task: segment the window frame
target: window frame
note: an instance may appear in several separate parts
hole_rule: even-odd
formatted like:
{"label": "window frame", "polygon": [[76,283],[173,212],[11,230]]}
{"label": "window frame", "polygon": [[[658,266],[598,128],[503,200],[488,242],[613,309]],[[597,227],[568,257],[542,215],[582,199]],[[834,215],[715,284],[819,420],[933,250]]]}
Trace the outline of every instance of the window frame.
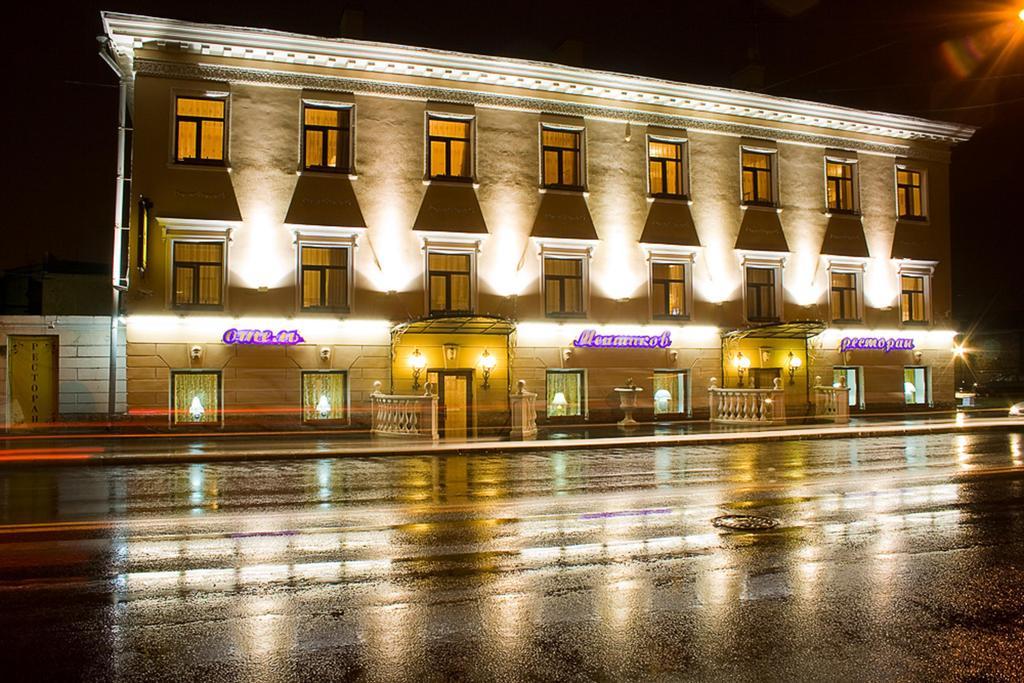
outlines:
{"label": "window frame", "polygon": [[[303,98],[300,105],[300,117],[299,134],[300,138],[299,153],[299,172],[351,175],[354,173],[354,129],[355,109],[354,104],[343,102],[329,102]],[[306,166],[306,135],[307,125],[305,121],[305,115],[307,108],[338,111],[340,120],[340,113],[344,111],[347,118],[347,126],[339,126],[339,137],[338,148],[339,158],[346,162],[343,168],[340,164],[337,168],[326,166]],[[340,131],[347,130],[347,144],[343,144]],[[325,134],[323,143],[325,152],[327,148],[327,137]],[[314,126],[314,128],[331,129],[328,127]]]}
{"label": "window frame", "polygon": [[[658,199],[689,200],[689,172],[688,143],[687,139],[652,133],[648,133],[646,137],[645,151],[646,167],[647,193],[649,197]],[[650,149],[652,142],[675,145],[679,148],[679,169],[678,174],[680,193],[654,192],[652,187],[651,166],[653,162]],[[666,164],[664,160],[661,165],[664,179]]]}
{"label": "window frame", "polygon": [[[827,273],[828,280],[827,293],[828,297],[829,319],[831,323],[854,324],[862,324],[864,320],[864,281],[865,267],[863,262],[856,262],[830,261]],[[833,274],[852,274],[855,278],[854,296],[855,318],[839,318],[833,302],[833,287],[832,278]]]}
{"label": "window frame", "polygon": [[[589,263],[591,256],[591,247],[580,248],[558,247],[542,244],[540,252],[540,274],[541,290],[540,305],[542,317],[552,319],[585,319],[589,316],[590,308]],[[581,263],[580,312],[549,312],[547,306],[548,275],[547,270],[547,259],[568,260],[577,260]],[[560,299],[564,310],[564,287]],[[556,276],[562,279],[567,278]]]}
{"label": "window frame", "polygon": [[[692,276],[694,257],[694,252],[671,252],[650,250],[647,255],[648,265],[648,288],[649,316],[651,321],[687,321],[692,319],[693,313],[693,280]],[[685,311],[682,315],[677,316],[656,314],[656,301],[654,291],[654,268],[655,264],[681,265],[683,267],[684,287],[683,299]]]}
{"label": "window frame", "polygon": [[[901,378],[903,391],[900,391],[904,398],[903,403],[905,408],[929,408],[934,407],[932,370],[931,366],[923,365],[919,364],[906,365],[902,366]],[[906,401],[905,379],[907,370],[922,370],[923,372],[925,395],[924,400],[919,402],[910,403]]]}
{"label": "window frame", "polygon": [[[464,242],[424,238],[423,245],[424,260],[423,267],[424,313],[426,317],[438,317],[464,315],[474,315],[477,310],[478,302],[478,276],[477,263],[480,246],[480,241],[476,240]],[[469,257],[469,310],[453,310],[431,311],[431,280],[430,259],[430,254],[457,255],[465,255]],[[450,302],[450,283],[446,299]]]}
{"label": "window frame", "polygon": [[[424,131],[425,137],[425,178],[430,181],[436,181],[467,183],[476,183],[476,116],[445,112],[427,111],[425,115]],[[464,176],[450,175],[432,175],[432,143],[435,139],[430,132],[430,124],[431,120],[448,121],[454,121],[466,123],[468,127],[467,136],[464,140],[467,146],[468,162],[468,175]],[[460,138],[436,137],[437,140],[445,142],[445,155],[446,169],[450,171],[450,140],[460,140]]]}
{"label": "window frame", "polygon": [[[540,188],[547,190],[559,190],[575,192],[585,192],[587,187],[585,171],[586,167],[585,154],[585,126],[578,126],[541,122],[538,129],[539,168],[540,182]],[[558,151],[559,180],[563,175],[563,153],[569,148],[557,147],[548,147],[544,145],[544,131],[571,133],[577,135],[577,146],[575,150],[577,157],[576,168],[577,184],[547,183],[545,175],[545,150]]]}
{"label": "window frame", "polygon": [[[339,241],[328,242],[304,239],[297,242],[297,264],[298,310],[304,313],[321,313],[350,314],[351,308],[353,275],[352,271],[353,257],[353,244]],[[303,265],[302,253],[305,248],[338,249],[344,251],[344,266],[346,287],[344,303],[336,306],[305,306],[304,302],[305,280],[307,266]],[[321,300],[325,294],[321,290]],[[325,269],[328,267],[312,267]],[[321,287],[323,282],[321,278]]]}
{"label": "window frame", "polygon": [[[223,310],[226,304],[227,292],[227,240],[222,238],[191,236],[176,236],[169,241],[170,260],[169,277],[170,281],[169,294],[170,308],[174,310]],[[176,257],[176,249],[179,244],[217,244],[221,246],[220,277],[220,289],[219,304],[203,304],[195,303],[181,304],[177,303],[178,264]],[[198,279],[193,280],[193,294],[198,284]],[[199,262],[186,262],[200,265],[204,264]]]}
{"label": "window frame", "polygon": [[[743,270],[743,314],[746,321],[752,323],[777,323],[784,321],[783,308],[784,303],[783,294],[783,271],[785,263],[785,257],[772,257],[744,256],[741,266]],[[774,317],[750,317],[750,303],[748,273],[750,268],[769,270],[773,272],[773,295]]]}
{"label": "window frame", "polygon": [[[214,168],[225,168],[229,166],[229,144],[230,92],[204,92],[172,91],[171,96],[171,164],[177,167],[187,167],[192,166]],[[223,102],[224,110],[221,143],[221,159],[200,159],[202,131],[200,123],[196,127],[196,159],[178,159],[178,154],[180,135],[179,118],[199,122],[206,120],[218,120],[200,117],[178,115],[178,103],[180,99],[215,101]]]}
{"label": "window frame", "polygon": [[[303,425],[317,425],[334,426],[351,424],[351,389],[349,373],[348,369],[330,369],[301,369],[300,374],[299,385],[301,420]],[[343,377],[344,387],[344,399],[343,416],[339,418],[327,419],[311,419],[306,416],[306,406],[304,402],[305,388],[305,379],[307,375],[337,375]]]}
{"label": "window frame", "polygon": [[[197,429],[223,427],[225,418],[224,393],[224,379],[222,370],[213,368],[171,368],[169,372],[168,401],[168,420],[170,428],[192,428]],[[217,420],[213,421],[196,423],[180,422],[176,421],[175,402],[175,377],[181,375],[202,375],[214,375],[217,380]]]}
{"label": "window frame", "polygon": [[692,398],[692,377],[691,372],[687,369],[674,368],[658,369],[657,368],[652,371],[655,378],[659,375],[667,375],[682,376],[682,381],[683,393],[682,400],[684,411],[671,411],[659,413],[654,405],[654,395],[657,390],[654,386],[654,379],[652,376],[652,409],[655,420],[662,419],[680,418],[691,417],[693,409]]}
{"label": "window frame", "polygon": [[[832,155],[826,155],[823,162],[825,211],[830,215],[835,214],[856,216],[860,214],[859,181],[858,162],[856,158]],[[849,186],[850,202],[850,209],[829,206],[829,189],[832,179],[845,180],[837,176],[830,176],[828,168],[830,164],[839,164],[850,168]]]}
{"label": "window frame", "polygon": [[[901,263],[897,270],[897,282],[899,321],[901,327],[922,327],[931,325],[933,318],[932,281],[935,267],[931,264],[909,263]],[[923,310],[924,318],[920,320],[905,320],[904,292],[909,290],[903,290],[903,277],[913,277],[922,279]]]}
{"label": "window frame", "polygon": [[[740,176],[739,191],[740,202],[742,206],[755,207],[778,208],[778,150],[752,145],[741,145],[739,157]],[[768,200],[744,200],[744,176],[748,169],[753,173],[754,185],[758,186],[756,181],[757,173],[766,170],[753,167],[749,167],[745,165],[743,156],[747,153],[761,155],[768,158]]]}
{"label": "window frame", "polygon": [[[929,218],[929,210],[927,192],[927,174],[925,169],[917,165],[902,163],[896,163],[894,171],[895,210],[898,221],[927,222]],[[921,214],[902,214],[900,208],[900,191],[902,187],[917,187],[920,195]],[[907,172],[919,175],[920,182],[918,186],[901,184],[899,178],[899,172]]]}
{"label": "window frame", "polygon": [[[588,371],[584,368],[546,368],[545,373],[544,398],[544,418],[547,422],[556,423],[571,423],[579,419],[586,422],[589,418],[589,398]],[[548,379],[549,375],[579,375],[580,397],[580,414],[559,416],[550,414],[550,407],[548,403]]]}

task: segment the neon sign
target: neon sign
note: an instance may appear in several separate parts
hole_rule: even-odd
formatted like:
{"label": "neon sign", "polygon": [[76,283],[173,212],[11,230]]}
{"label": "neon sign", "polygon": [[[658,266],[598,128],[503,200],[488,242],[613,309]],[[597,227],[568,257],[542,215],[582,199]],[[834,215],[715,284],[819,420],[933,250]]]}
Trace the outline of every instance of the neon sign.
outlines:
{"label": "neon sign", "polygon": [[862,349],[867,350],[879,350],[888,353],[894,350],[913,350],[915,346],[914,338],[878,337],[843,337],[840,343],[840,352]]}
{"label": "neon sign", "polygon": [[230,328],[223,333],[222,340],[224,344],[251,345],[294,345],[306,342],[297,330],[283,330],[276,332],[269,330],[246,329]]}
{"label": "neon sign", "polygon": [[573,346],[579,348],[644,348],[648,349],[661,348],[667,348],[671,346],[671,333],[667,330],[658,335],[598,335],[594,329],[587,329],[582,331],[573,342]]}

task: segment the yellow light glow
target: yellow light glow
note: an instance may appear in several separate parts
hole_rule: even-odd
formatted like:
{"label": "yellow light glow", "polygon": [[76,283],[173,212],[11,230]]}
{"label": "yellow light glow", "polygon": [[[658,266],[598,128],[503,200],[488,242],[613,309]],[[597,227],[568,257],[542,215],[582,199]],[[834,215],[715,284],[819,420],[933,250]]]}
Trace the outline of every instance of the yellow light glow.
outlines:
{"label": "yellow light glow", "polygon": [[427,364],[427,358],[422,354],[418,348],[410,355],[410,366],[415,370],[423,370]]}
{"label": "yellow light glow", "polygon": [[490,354],[489,350],[485,349],[482,354],[480,360],[480,364],[482,368],[488,370],[492,370],[496,366],[497,360],[496,356]]}
{"label": "yellow light glow", "polygon": [[1018,12],[1018,17],[1020,21],[1024,22],[1024,8],[1023,8]]}

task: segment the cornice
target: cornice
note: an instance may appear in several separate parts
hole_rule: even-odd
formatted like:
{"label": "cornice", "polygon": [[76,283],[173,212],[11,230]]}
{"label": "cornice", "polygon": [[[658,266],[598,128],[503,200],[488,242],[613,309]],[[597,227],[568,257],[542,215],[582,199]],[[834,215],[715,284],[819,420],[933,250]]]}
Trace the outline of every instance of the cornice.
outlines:
{"label": "cornice", "polygon": [[694,112],[752,119],[908,140],[930,140],[953,144],[969,139],[976,129],[965,125],[932,121],[915,117],[855,109],[709,86],[675,83],[668,81],[533,61],[495,57],[347,39],[328,39],[262,29],[204,24],[126,14],[107,12],[101,14],[106,34],[120,53],[127,55],[140,48],[169,49],[187,53],[249,59],[258,62],[312,66],[433,79],[573,95],[581,101],[599,99],[660,106]]}
{"label": "cornice", "polygon": [[[717,133],[743,137],[768,139],[833,148],[853,149],[871,153],[903,157],[908,156],[909,148],[906,144],[883,144],[854,138],[820,135],[789,129],[651,112],[642,110],[569,102],[563,100],[506,95],[489,92],[366,79],[230,66],[145,59],[136,59],[134,63],[135,73],[146,76],[191,80],[204,80],[300,89],[341,91],[354,94],[438,101],[536,113],[560,114],[568,116],[629,121],[634,123]],[[928,150],[914,149],[914,158],[948,160],[948,153],[943,150]]]}

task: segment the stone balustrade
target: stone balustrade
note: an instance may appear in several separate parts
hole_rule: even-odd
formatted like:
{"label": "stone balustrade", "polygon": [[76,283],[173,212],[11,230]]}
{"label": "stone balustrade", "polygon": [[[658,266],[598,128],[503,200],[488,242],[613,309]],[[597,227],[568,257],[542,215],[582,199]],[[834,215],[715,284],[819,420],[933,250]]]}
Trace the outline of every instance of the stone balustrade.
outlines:
{"label": "stone balustrade", "polygon": [[439,436],[438,427],[438,397],[433,393],[431,383],[427,384],[424,395],[387,395],[380,392],[381,382],[374,382],[374,391],[371,396],[372,433],[379,436],[413,438],[437,440]]}
{"label": "stone balustrade", "polygon": [[840,377],[839,386],[822,385],[821,377],[817,375],[813,389],[815,412],[815,417],[829,420],[836,423],[848,423],[850,418],[849,403],[849,397],[850,387],[846,386],[845,377]]}
{"label": "stone balustrade", "polygon": [[784,424],[786,420],[786,409],[785,392],[781,387],[781,381],[776,377],[772,389],[740,388],[732,388],[718,387],[716,378],[711,378],[709,393],[710,418],[712,422],[734,424],[759,424],[763,425]]}

